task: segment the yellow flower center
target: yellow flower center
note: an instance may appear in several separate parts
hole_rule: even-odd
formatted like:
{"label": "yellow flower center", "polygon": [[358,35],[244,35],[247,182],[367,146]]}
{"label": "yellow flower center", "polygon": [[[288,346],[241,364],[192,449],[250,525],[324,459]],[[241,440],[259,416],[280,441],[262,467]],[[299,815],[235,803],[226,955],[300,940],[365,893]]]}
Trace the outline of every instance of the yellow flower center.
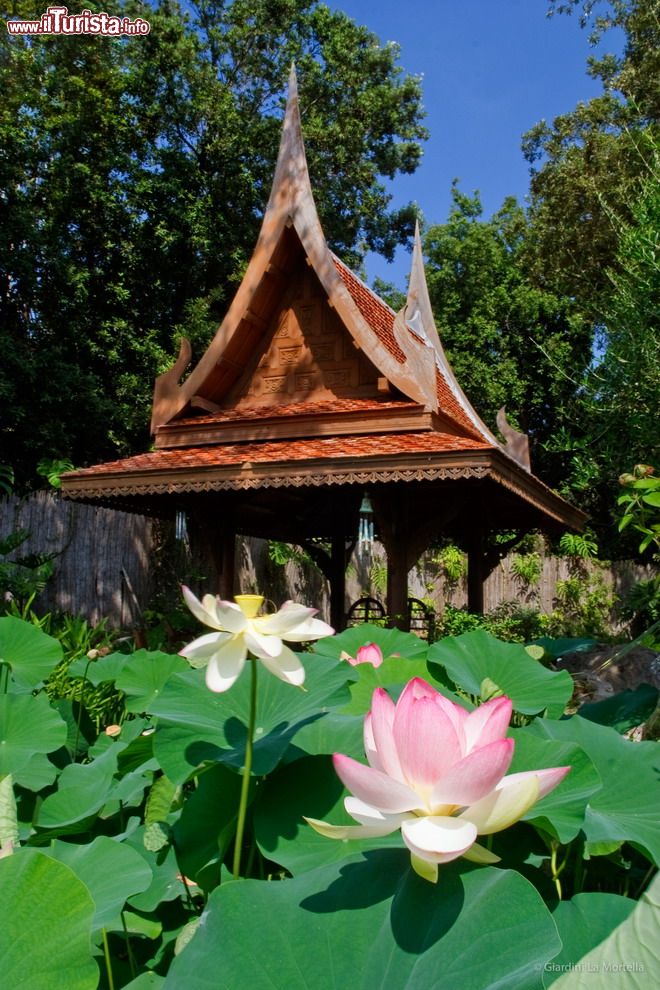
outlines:
{"label": "yellow flower center", "polygon": [[248,619],[252,619],[256,617],[264,600],[263,596],[257,595],[239,595],[235,597],[235,601],[239,606],[244,615]]}

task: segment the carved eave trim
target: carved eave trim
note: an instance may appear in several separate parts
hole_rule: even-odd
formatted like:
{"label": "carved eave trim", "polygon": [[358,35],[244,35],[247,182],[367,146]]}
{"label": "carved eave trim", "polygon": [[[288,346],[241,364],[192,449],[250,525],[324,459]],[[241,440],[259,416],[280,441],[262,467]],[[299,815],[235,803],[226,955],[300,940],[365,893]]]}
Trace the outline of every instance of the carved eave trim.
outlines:
{"label": "carved eave trim", "polygon": [[269,463],[246,462],[242,464],[192,468],[134,471],[130,474],[118,472],[90,478],[71,476],[63,479],[63,491],[67,498],[89,499],[149,495],[290,487],[322,487],[373,482],[444,480],[456,478],[484,478],[489,474],[487,455],[461,452],[432,458],[426,453],[392,457],[387,455],[364,458],[344,457],[310,461],[286,460]]}
{"label": "carved eave trim", "polygon": [[90,501],[101,500],[107,505],[114,499],[124,500],[135,497],[265,489],[310,487],[314,488],[399,482],[452,481],[464,479],[488,479],[505,488],[562,527],[580,531],[584,528],[586,516],[517,465],[499,449],[474,452],[454,452],[431,456],[427,453],[373,456],[367,458],[341,457],[310,461],[286,460],[269,463],[248,462],[231,465],[109,473],[91,477],[70,475],[62,478],[62,490],[67,499]]}
{"label": "carved eave trim", "polygon": [[[385,410],[376,408],[369,410],[300,414],[288,416],[268,416],[267,412],[257,420],[243,420],[237,419],[197,424],[190,421],[179,424],[176,420],[157,429],[155,445],[156,449],[164,449],[213,445],[235,442],[293,439],[311,437],[337,436],[430,431],[438,429],[437,418],[428,410],[418,405],[400,410],[390,407]],[[442,430],[448,432],[443,424]]]}
{"label": "carved eave trim", "polygon": [[417,365],[408,361],[402,365],[387,350],[363,316],[337,272],[319,220],[309,177],[302,133],[295,71],[292,66],[279,153],[271,192],[257,243],[243,279],[223,321],[202,358],[183,384],[178,384],[182,371],[182,355],[174,367],[156,379],[152,411],[152,431],[171,420],[192,404],[193,397],[205,398],[205,384],[212,374],[249,309],[254,296],[267,272],[274,253],[287,227],[294,228],[309,261],[327,294],[329,301],[350,333],[372,363],[402,393],[415,401],[434,409],[438,405],[434,390],[430,395],[425,385],[420,385]]}

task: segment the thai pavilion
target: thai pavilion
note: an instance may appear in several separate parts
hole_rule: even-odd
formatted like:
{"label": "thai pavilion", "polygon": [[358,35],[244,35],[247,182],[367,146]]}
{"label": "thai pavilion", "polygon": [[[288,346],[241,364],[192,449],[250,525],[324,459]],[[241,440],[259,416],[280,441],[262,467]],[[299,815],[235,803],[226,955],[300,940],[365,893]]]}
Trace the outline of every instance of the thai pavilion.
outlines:
{"label": "thai pavilion", "polygon": [[387,610],[393,624],[406,625],[408,572],[431,542],[444,534],[468,552],[468,605],[474,612],[483,610],[483,581],[499,558],[488,551],[488,533],[580,530],[585,517],[531,474],[527,437],[510,428],[502,410],[497,423],[505,439],[502,443],[479,418],[462,391],[447,360],[435,326],[426,285],[420,238],[417,230],[406,307],[397,315],[334,255],[328,246],[316,210],[303,144],[295,74],[292,69],[280,148],[272,189],[255,250],[227,314],[198,364],[183,378],[191,359],[191,345],[184,340],[174,366],[155,381],[152,422],[155,446],[151,452],[71,472],[61,479],[65,497],[167,518],[183,510],[208,542],[219,573],[219,593],[225,598],[234,594],[234,539],[240,534],[311,546],[330,584],[331,624],[344,627],[344,574],[358,530],[361,508],[372,510],[378,535],[387,555]]}

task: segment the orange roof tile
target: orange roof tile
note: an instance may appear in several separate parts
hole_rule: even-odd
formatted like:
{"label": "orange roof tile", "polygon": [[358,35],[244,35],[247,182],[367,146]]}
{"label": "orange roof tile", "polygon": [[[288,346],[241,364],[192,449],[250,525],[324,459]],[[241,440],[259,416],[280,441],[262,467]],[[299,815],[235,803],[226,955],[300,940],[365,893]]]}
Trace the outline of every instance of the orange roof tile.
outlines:
{"label": "orange roof tile", "polygon": [[481,435],[474,423],[470,418],[451,388],[441,370],[436,367],[436,386],[440,411],[466,429],[474,436],[479,436]]}
{"label": "orange roof tile", "polygon": [[369,399],[337,398],[338,399],[294,403],[286,405],[260,406],[251,407],[243,406],[238,409],[222,409],[217,412],[170,421],[169,425],[177,427],[184,425],[202,425],[225,422],[261,420],[265,419],[321,415],[332,413],[344,413],[374,411],[384,412],[420,408],[419,404],[409,399],[398,400],[367,398]]}
{"label": "orange roof tile", "polygon": [[137,472],[234,466],[238,467],[248,462],[256,464],[298,461],[326,461],[332,458],[350,457],[357,460],[388,455],[420,454],[439,455],[455,452],[489,450],[493,447],[481,440],[430,431],[425,433],[415,433],[330,437],[297,440],[238,443],[190,448],[163,449],[67,473],[66,477],[70,479],[112,474],[129,474]]}
{"label": "orange roof tile", "polygon": [[405,363],[406,357],[396,341],[393,331],[395,312],[382,300],[336,256],[331,254],[337,271],[365,320],[376,334],[391,355],[401,364]]}

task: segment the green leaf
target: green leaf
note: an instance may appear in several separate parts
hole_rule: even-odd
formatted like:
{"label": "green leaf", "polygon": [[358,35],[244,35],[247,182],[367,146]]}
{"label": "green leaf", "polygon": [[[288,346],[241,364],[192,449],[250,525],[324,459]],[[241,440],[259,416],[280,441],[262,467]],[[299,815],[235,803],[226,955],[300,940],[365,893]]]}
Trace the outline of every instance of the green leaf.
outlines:
{"label": "green leaf", "polygon": [[[214,694],[205,687],[204,670],[192,670],[172,676],[152,706],[152,712],[160,718],[155,740],[155,753],[164,772],[176,784],[183,783],[197,767],[206,761],[220,762],[239,770],[244,762],[246,727],[248,721],[250,677],[246,674],[225,694]],[[261,668],[259,674],[253,773],[259,776],[272,771],[302,727],[322,718],[330,710],[346,703],[348,697],[346,665],[321,656],[305,655],[306,672],[305,691],[286,684]]]}
{"label": "green leaf", "polygon": [[323,865],[339,862],[360,851],[402,846],[402,839],[398,831],[389,836],[362,840],[335,840],[320,835],[305,822],[303,816],[319,819],[334,824],[357,824],[344,810],[343,800],[346,792],[335,772],[330,755],[301,759],[292,765],[279,768],[265,781],[255,808],[254,816],[256,840],[263,854],[295,875],[315,869]]}
{"label": "green leaf", "polygon": [[115,678],[116,689],[123,691],[127,696],[125,704],[127,711],[138,713],[151,710],[151,706],[160,694],[165,684],[173,673],[189,670],[189,664],[182,658],[176,655],[140,650],[130,656]]}
{"label": "green leaf", "polygon": [[580,746],[570,742],[559,742],[541,738],[532,731],[532,726],[513,730],[509,733],[515,741],[515,749],[510,773],[564,766],[570,766],[571,770],[560,784],[545,797],[536,803],[524,816],[524,820],[531,821],[566,844],[575,837],[583,826],[588,800],[603,787],[601,778],[592,761]]}
{"label": "green leaf", "polygon": [[203,885],[199,873],[210,864],[216,864],[215,881],[219,878],[219,868],[234,836],[241,784],[241,778],[220,764],[211,767],[200,776],[197,787],[185,803],[180,817],[173,827],[174,838],[180,869],[185,876]]}
{"label": "green leaf", "polygon": [[169,902],[184,894],[184,888],[180,876],[180,870],[177,862],[175,850],[170,846],[164,851],[151,851],[145,848],[144,841],[145,828],[140,827],[124,840],[124,844],[136,851],[148,865],[152,874],[152,881],[149,887],[142,892],[131,896],[129,902],[133,909],[143,912],[154,912],[162,902]]}
{"label": "green leaf", "polygon": [[84,990],[96,990],[99,976],[97,966],[92,957],[90,935],[95,906],[89,891],[69,867],[33,849],[22,850],[0,861],[0,955],[2,959],[2,985],[9,990]]}
{"label": "green leaf", "polygon": [[657,783],[658,745],[654,742],[634,743],[622,737],[613,729],[574,716],[561,721],[537,720],[525,730],[544,739],[552,739],[567,743],[577,743],[587,754],[600,775],[602,787],[590,796],[586,807],[583,831],[588,842],[628,841],[637,844],[654,863],[660,859],[660,833],[656,824],[660,818],[660,795]]}
{"label": "green leaf", "polygon": [[646,494],[642,496],[642,501],[647,504],[651,506],[660,508],[660,491],[654,491]]}
{"label": "green leaf", "polygon": [[559,638],[541,637],[534,640],[533,643],[542,646],[545,652],[555,659],[557,659],[569,653],[575,653],[586,652],[591,650],[598,646],[598,641],[589,637],[567,638]]}
{"label": "green leaf", "polygon": [[142,973],[135,979],[125,985],[124,990],[158,990],[165,985],[165,977],[161,976],[157,973],[150,973]]}
{"label": "green leaf", "polygon": [[452,864],[442,867],[438,886],[425,881],[412,872],[408,850],[380,850],[280,882],[243,881],[223,884],[211,894],[202,924],[188,946],[174,961],[166,980],[166,990],[214,990],[218,987],[250,986],[251,990],[336,990],[337,986],[366,990],[378,988],[451,990],[499,986],[519,990],[538,986],[540,969],[561,948],[553,921],[535,888],[517,873],[489,868],[467,869]]}
{"label": "green leaf", "polygon": [[283,762],[290,762],[305,755],[329,754],[338,751],[356,758],[362,758],[364,754],[363,731],[364,719],[363,715],[349,715],[334,711],[330,711],[321,718],[306,724],[296,734],[295,739],[284,755]]}
{"label": "green leaf", "polygon": [[543,985],[547,988],[557,980],[564,972],[568,972],[591,950],[605,940],[610,933],[630,915],[635,907],[635,900],[612,894],[602,893],[584,893],[575,896],[570,902],[559,901],[553,909],[553,917],[562,941],[562,950],[546,967],[543,974]]}
{"label": "green leaf", "polygon": [[583,704],[577,713],[587,720],[612,727],[622,734],[646,721],[654,712],[658,702],[658,689],[648,684],[642,684],[633,690],[626,690],[599,702]]}
{"label": "green leaf", "polygon": [[[327,637],[316,642],[313,647],[314,653],[339,659],[342,651],[354,658],[360,647],[373,643],[379,646],[385,659],[394,655],[410,659],[425,659],[428,648],[427,643],[415,635],[393,628],[384,628],[366,623],[351,627],[331,637]],[[358,670],[364,666],[372,666],[367,664],[360,664],[354,669]]]}
{"label": "green leaf", "polygon": [[118,919],[115,923],[115,930],[123,930],[124,926],[129,934],[134,934],[143,935],[153,941],[161,936],[163,929],[162,923],[156,918],[148,917],[129,911],[122,911],[123,918]]}
{"label": "green leaf", "polygon": [[351,701],[342,711],[347,714],[364,716],[370,709],[374,690],[379,687],[385,688],[395,700],[408,682],[415,677],[419,677],[431,683],[438,690],[453,701],[470,707],[449,690],[443,683],[438,681],[433,670],[424,659],[392,657],[387,659],[377,668],[369,664],[362,664],[353,669],[355,680],[350,684]]}
{"label": "green leaf", "polygon": [[624,987],[628,990],[647,990],[656,985],[657,975],[660,970],[660,954],[658,950],[658,919],[660,911],[660,875],[656,875],[652,885],[635,906],[633,911],[607,937],[581,958],[576,968],[562,975],[554,984],[554,990],[605,990],[617,986]]}
{"label": "green leaf", "polygon": [[35,696],[11,694],[0,696],[0,775],[13,774],[18,780],[21,771],[28,767],[35,754],[45,754],[53,752],[61,747],[66,740],[67,730],[66,724],[51,707],[45,694]]}
{"label": "green leaf", "polygon": [[165,776],[160,776],[154,782],[150,790],[146,805],[145,816],[145,825],[166,821],[170,811],[175,795],[177,792],[177,787]]}
{"label": "green leaf", "polygon": [[18,829],[16,801],[13,786],[13,780],[11,774],[0,779],[0,848],[17,844],[19,835]]}
{"label": "green leaf", "polygon": [[524,714],[538,714],[546,709],[549,717],[560,718],[573,692],[573,682],[567,671],[552,672],[533,661],[522,645],[501,642],[482,630],[476,630],[457,637],[449,637],[433,644],[429,650],[428,661],[443,665],[456,684],[473,696],[479,697],[484,679],[489,678],[506,695],[511,698],[515,710]]}
{"label": "green leaf", "polygon": [[123,990],[159,990],[164,986],[165,978],[158,974],[150,971],[146,973],[141,974],[134,980],[124,986]]}
{"label": "green leaf", "polygon": [[58,790],[45,798],[38,812],[37,824],[41,828],[58,828],[83,821],[91,815],[96,814],[110,797],[117,767],[118,746],[113,746],[91,763],[85,765],[73,764],[65,768],[60,777]]}
{"label": "green leaf", "polygon": [[85,657],[80,658],[70,665],[68,669],[69,676],[85,678],[95,687],[104,682],[115,681],[129,661],[131,656],[121,653],[114,653],[91,661]]}
{"label": "green leaf", "polygon": [[9,664],[14,681],[21,687],[32,689],[42,684],[61,660],[63,656],[62,648],[59,642],[31,623],[12,616],[0,618],[0,661]]}
{"label": "green leaf", "polygon": [[93,932],[98,932],[102,927],[112,931],[118,921],[118,930],[122,930],[119,914],[128,898],[148,888],[152,880],[151,871],[143,858],[128,846],[105,836],[98,836],[91,844],[79,845],[57,841],[42,851],[70,867],[90,892],[96,907],[92,927]]}

